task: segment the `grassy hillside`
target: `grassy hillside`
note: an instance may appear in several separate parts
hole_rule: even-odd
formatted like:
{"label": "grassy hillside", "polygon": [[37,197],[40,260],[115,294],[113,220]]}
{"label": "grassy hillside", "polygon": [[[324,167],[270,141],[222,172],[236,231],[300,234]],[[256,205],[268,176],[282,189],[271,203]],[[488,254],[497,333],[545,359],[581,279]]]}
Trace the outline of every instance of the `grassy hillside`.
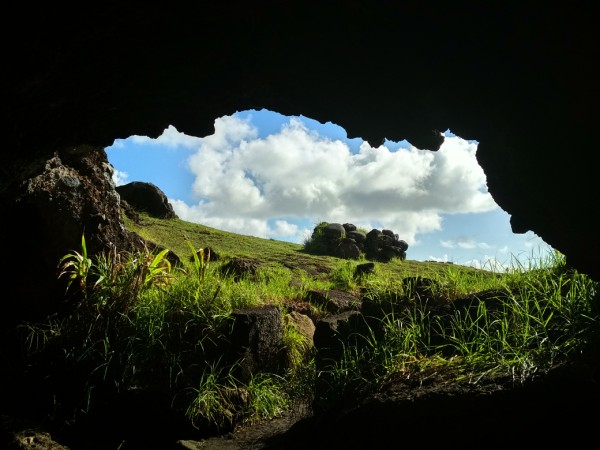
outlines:
{"label": "grassy hillside", "polygon": [[[306,253],[301,245],[235,234],[176,219],[161,220],[142,215],[138,223],[126,219],[127,228],[160,247],[145,252],[101,255],[93,260],[87,257],[84,238],[81,250],[64,256],[61,275],[69,281],[69,302],[74,306],[66,314],[23,327],[24,379],[45,380],[27,386],[41,414],[51,418],[61,431],[65,422],[83,424],[113,416],[111,446],[131,430],[119,430],[119,424],[129,423],[129,417],[119,419],[117,403],[133,399],[151,399],[159,411],[148,410],[143,401],[135,406],[146,434],[149,417],[173,416],[204,433],[222,433],[239,426],[273,419],[300,403],[317,405],[325,411],[341,399],[354,399],[357,387],[369,391],[393,379],[421,380],[433,372],[447,385],[464,378],[475,384],[485,376],[499,374],[521,384],[574,354],[582,354],[598,332],[597,284],[569,268],[560,254],[547,261],[532,261],[531,266],[503,274],[451,264],[417,261],[394,259],[389,262],[375,262],[374,272],[357,277],[355,268],[367,260],[348,260]],[[243,360],[222,359],[231,350],[233,313],[251,306],[266,306],[282,320],[272,335],[282,335],[275,348],[284,355],[283,372],[257,371],[244,381],[234,374]],[[305,322],[327,326],[335,311],[311,297],[314,292],[335,292],[360,300],[350,313],[359,319],[341,326],[346,334],[335,334],[329,344],[318,346]],[[251,270],[236,278],[224,269],[233,261],[245,261]],[[169,263],[168,252],[176,254],[183,265]],[[336,344],[340,351],[333,357],[327,352]],[[214,258],[205,257],[210,247]],[[201,248],[205,253],[192,257]]]}
{"label": "grassy hillside", "polygon": [[[345,261],[335,257],[310,254],[304,251],[303,245],[227,232],[202,225],[175,219],[162,220],[142,215],[139,224],[126,219],[127,227],[145,239],[172,251],[186,264],[190,264],[191,252],[187,240],[196,248],[211,248],[223,259],[234,258],[250,258],[272,267],[278,267],[290,270],[295,278],[308,276],[323,280],[327,278],[329,273],[342,263],[352,266],[366,262],[364,258],[359,260]],[[393,278],[400,279],[411,276],[467,278],[473,280],[494,282],[500,275],[489,271],[465,266],[434,262],[425,262],[410,260],[410,249],[406,260],[395,259],[387,263],[376,262],[376,275],[388,279]]]}

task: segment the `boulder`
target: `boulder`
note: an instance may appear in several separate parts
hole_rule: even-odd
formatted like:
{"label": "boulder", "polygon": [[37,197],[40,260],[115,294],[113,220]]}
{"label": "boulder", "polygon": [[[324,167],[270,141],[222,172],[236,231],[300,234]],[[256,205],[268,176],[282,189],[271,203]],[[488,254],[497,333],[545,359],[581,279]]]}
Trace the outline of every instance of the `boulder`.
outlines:
{"label": "boulder", "polygon": [[323,232],[326,239],[334,240],[335,239],[340,239],[345,236],[346,231],[343,225],[336,223],[328,223],[326,227],[324,228]]}
{"label": "boulder", "polygon": [[360,257],[361,251],[360,247],[359,247],[354,239],[350,238],[342,238],[339,243],[337,249],[337,254],[340,258],[349,259],[357,259]]}
{"label": "boulder", "polygon": [[170,202],[162,190],[152,183],[135,181],[130,183],[116,187],[117,193],[132,207],[139,212],[144,212],[153,217],[164,219],[174,219],[178,218]]}
{"label": "boulder", "polygon": [[305,246],[305,250],[323,254],[323,253],[345,259],[359,259],[363,254],[369,259],[388,262],[395,257],[405,261],[408,247],[406,241],[399,239],[397,234],[387,229],[382,230],[372,229],[368,234],[357,230],[353,224],[346,223],[342,225],[335,223],[320,222],[313,230],[310,241]]}
{"label": "boulder", "polygon": [[252,376],[261,372],[266,373],[282,373],[286,366],[285,351],[283,344],[283,324],[280,310],[277,306],[269,305],[243,309],[234,311],[231,316],[233,323],[230,339],[231,343],[229,354],[230,359],[239,363],[234,369],[240,381],[249,381]]}
{"label": "boulder", "polygon": [[19,243],[19,251],[12,254],[11,265],[28,269],[19,271],[11,286],[18,293],[17,300],[5,303],[0,323],[15,324],[23,320],[35,320],[69,306],[65,302],[65,283],[57,278],[57,268],[60,258],[73,251],[82,252],[82,236],[85,240],[86,251],[89,256],[116,248],[122,251],[143,250],[143,239],[125,229],[119,206],[119,196],[112,181],[113,170],[103,149],[86,145],[65,148],[46,158],[35,158],[21,170],[22,182],[15,188],[14,197],[5,207],[3,226],[6,240]]}
{"label": "boulder", "polygon": [[336,314],[351,310],[356,310],[360,308],[361,300],[351,293],[335,289],[326,290],[322,289],[314,289],[307,292],[306,297],[309,302],[314,305],[325,309],[330,313]]}

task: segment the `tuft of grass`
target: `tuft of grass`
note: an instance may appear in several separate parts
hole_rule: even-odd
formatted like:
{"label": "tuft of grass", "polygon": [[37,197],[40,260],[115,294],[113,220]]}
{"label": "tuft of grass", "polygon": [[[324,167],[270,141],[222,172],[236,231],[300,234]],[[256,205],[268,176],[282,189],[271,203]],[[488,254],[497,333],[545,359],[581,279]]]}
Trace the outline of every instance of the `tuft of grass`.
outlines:
{"label": "tuft of grass", "polygon": [[357,263],[356,261],[344,260],[339,260],[335,265],[329,276],[331,288],[349,291],[355,291],[358,286],[355,274]]}
{"label": "tuft of grass", "polygon": [[313,355],[314,347],[311,339],[300,331],[290,318],[290,315],[284,315],[284,322],[283,343],[286,349],[289,369],[292,373],[300,369],[303,365],[307,363]]}
{"label": "tuft of grass", "polygon": [[495,280],[475,278],[470,274],[459,275],[453,270],[449,272],[450,294],[439,293],[444,301],[477,292],[493,289],[499,293],[483,302],[473,295],[471,305],[451,308],[449,313],[439,314],[427,304],[410,297],[410,293],[387,282],[371,285],[370,297],[383,303],[396,304],[400,300],[407,302],[406,306],[385,314],[376,325],[380,332],[371,328],[361,336],[364,345],[344,348],[343,358],[324,370],[321,377],[331,383],[322,395],[326,404],[333,398],[342,398],[349,386],[366,385],[374,386],[397,374],[418,379],[433,363],[437,370],[451,372],[455,378],[466,377],[473,382],[487,375],[498,373],[509,374],[516,383],[522,383],[548,370],[555,365],[584,350],[594,339],[600,324],[600,318],[595,310],[594,301],[599,286],[587,277],[569,269],[561,254],[555,254],[551,259],[533,269],[513,271]]}
{"label": "tuft of grass", "polygon": [[233,424],[236,414],[234,397],[235,398],[238,390],[235,384],[235,380],[232,376],[222,377],[222,368],[215,364],[207,366],[200,376],[197,386],[190,388],[192,394],[192,398],[185,410],[185,415],[193,426],[199,427],[201,422],[207,423],[215,427],[219,430],[224,428],[229,429]]}
{"label": "tuft of grass", "polygon": [[244,424],[252,424],[277,417],[290,408],[290,403],[285,386],[286,380],[273,375],[258,373],[252,377],[245,387],[247,395],[247,400],[242,413],[243,417],[241,422]]}

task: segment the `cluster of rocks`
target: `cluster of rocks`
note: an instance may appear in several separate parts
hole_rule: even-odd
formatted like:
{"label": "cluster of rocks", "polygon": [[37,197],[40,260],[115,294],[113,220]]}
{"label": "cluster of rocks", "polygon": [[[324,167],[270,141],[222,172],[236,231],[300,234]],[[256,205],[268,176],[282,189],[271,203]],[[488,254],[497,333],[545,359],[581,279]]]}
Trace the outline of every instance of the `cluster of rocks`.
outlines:
{"label": "cluster of rocks", "polygon": [[399,239],[398,235],[391,230],[387,229],[380,230],[374,229],[366,233],[357,229],[356,225],[349,223],[333,223],[321,222],[314,228],[311,238],[306,247],[310,250],[346,259],[357,259],[363,254],[367,259],[387,262],[394,258],[405,260],[408,244],[403,240]]}

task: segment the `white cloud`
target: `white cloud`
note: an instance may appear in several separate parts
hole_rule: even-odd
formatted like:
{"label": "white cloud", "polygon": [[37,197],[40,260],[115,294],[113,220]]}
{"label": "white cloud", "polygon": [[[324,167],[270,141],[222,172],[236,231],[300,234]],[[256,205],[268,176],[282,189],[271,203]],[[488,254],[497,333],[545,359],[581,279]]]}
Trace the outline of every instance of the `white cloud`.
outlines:
{"label": "white cloud", "polygon": [[168,199],[177,215],[183,220],[202,224],[210,227],[233,232],[240,234],[261,237],[267,237],[269,229],[266,221],[249,217],[218,217],[207,215],[202,203],[195,205],[188,205],[183,201],[176,199]]}
{"label": "white cloud", "polygon": [[132,142],[136,144],[145,144],[158,145],[170,148],[175,148],[181,146],[190,148],[197,147],[200,142],[200,138],[190,136],[180,132],[174,127],[170,125],[158,138],[154,139],[144,136],[138,136],[136,135],[131,137]]}
{"label": "white cloud", "polygon": [[487,190],[486,177],[476,158],[477,144],[469,142],[459,137],[447,137],[438,152],[435,153],[433,176],[427,179],[427,190],[431,195],[431,202],[446,213],[477,213],[490,211],[499,208]]}
{"label": "white cloud", "polygon": [[493,247],[487,243],[483,242],[478,242],[471,238],[467,236],[462,236],[455,240],[440,240],[440,245],[445,248],[451,248],[474,249],[489,249]]}
{"label": "white cloud", "polygon": [[298,232],[298,227],[296,224],[290,223],[284,220],[276,220],[275,223],[275,227],[274,231],[275,235],[280,236],[295,236]]}
{"label": "white cloud", "polygon": [[440,245],[445,248],[455,248],[456,246],[455,241],[451,240],[440,240]]}
{"label": "white cloud", "polygon": [[530,231],[528,231],[523,235],[524,239],[524,246],[527,248],[531,249],[538,248],[541,246],[545,246],[547,245],[539,236],[534,233]]}
{"label": "white cloud", "polygon": [[273,227],[269,226],[268,221],[254,218],[234,217],[219,217],[207,216],[202,204],[192,205],[191,206],[180,200],[176,199],[168,199],[178,217],[183,220],[196,223],[200,223],[210,227],[233,232],[240,234],[266,238],[272,238],[280,240],[285,238],[295,242],[301,243],[309,230],[304,228],[300,228],[296,225],[285,220],[276,220]]}
{"label": "white cloud", "polygon": [[506,272],[511,266],[502,262],[495,257],[487,255],[484,255],[482,259],[471,259],[464,261],[456,261],[449,257],[447,253],[442,256],[443,257],[429,256],[426,261],[431,261],[454,264],[479,269],[495,272]]}
{"label": "white cloud", "polygon": [[113,169],[113,172],[112,179],[115,185],[116,186],[120,186],[128,183],[128,173],[126,172]]}
{"label": "white cloud", "polygon": [[441,257],[429,256],[428,261],[442,262],[446,263],[449,262],[448,255],[444,253],[443,257]]}
{"label": "white cloud", "polygon": [[[438,152],[424,151],[411,146],[393,151],[384,146],[372,147],[365,141],[354,154],[344,141],[329,138],[310,130],[299,119],[291,118],[278,133],[261,138],[250,121],[228,116],[215,120],[215,134],[202,138],[179,138],[172,126],[160,137],[171,142],[197,143],[197,150],[188,160],[189,168],[195,176],[193,190],[197,203],[190,206],[179,200],[171,201],[177,214],[183,219],[234,232],[264,237],[297,236],[296,242],[302,242],[306,230],[300,230],[290,222],[296,219],[312,219],[313,224],[321,220],[340,223],[350,222],[362,228],[389,228],[411,245],[418,242],[417,235],[441,230],[443,213],[476,213],[499,208],[487,191],[485,176],[475,157],[477,145],[456,137],[448,137]],[[447,245],[484,248],[483,243],[466,242]],[[266,221],[283,217],[272,228]]]}
{"label": "white cloud", "polygon": [[488,255],[484,255],[483,259],[481,260],[474,259],[467,262],[463,265],[481,269],[499,273],[507,271],[510,267],[510,265],[497,259],[496,257]]}
{"label": "white cloud", "polygon": [[478,259],[471,259],[464,262],[457,262],[453,261],[446,253],[441,257],[429,256],[428,261],[433,261],[437,262],[446,263],[457,264],[463,266],[486,270],[499,273],[499,272],[503,272],[509,269],[509,266],[500,262],[499,260],[494,257],[485,254],[482,260]]}

